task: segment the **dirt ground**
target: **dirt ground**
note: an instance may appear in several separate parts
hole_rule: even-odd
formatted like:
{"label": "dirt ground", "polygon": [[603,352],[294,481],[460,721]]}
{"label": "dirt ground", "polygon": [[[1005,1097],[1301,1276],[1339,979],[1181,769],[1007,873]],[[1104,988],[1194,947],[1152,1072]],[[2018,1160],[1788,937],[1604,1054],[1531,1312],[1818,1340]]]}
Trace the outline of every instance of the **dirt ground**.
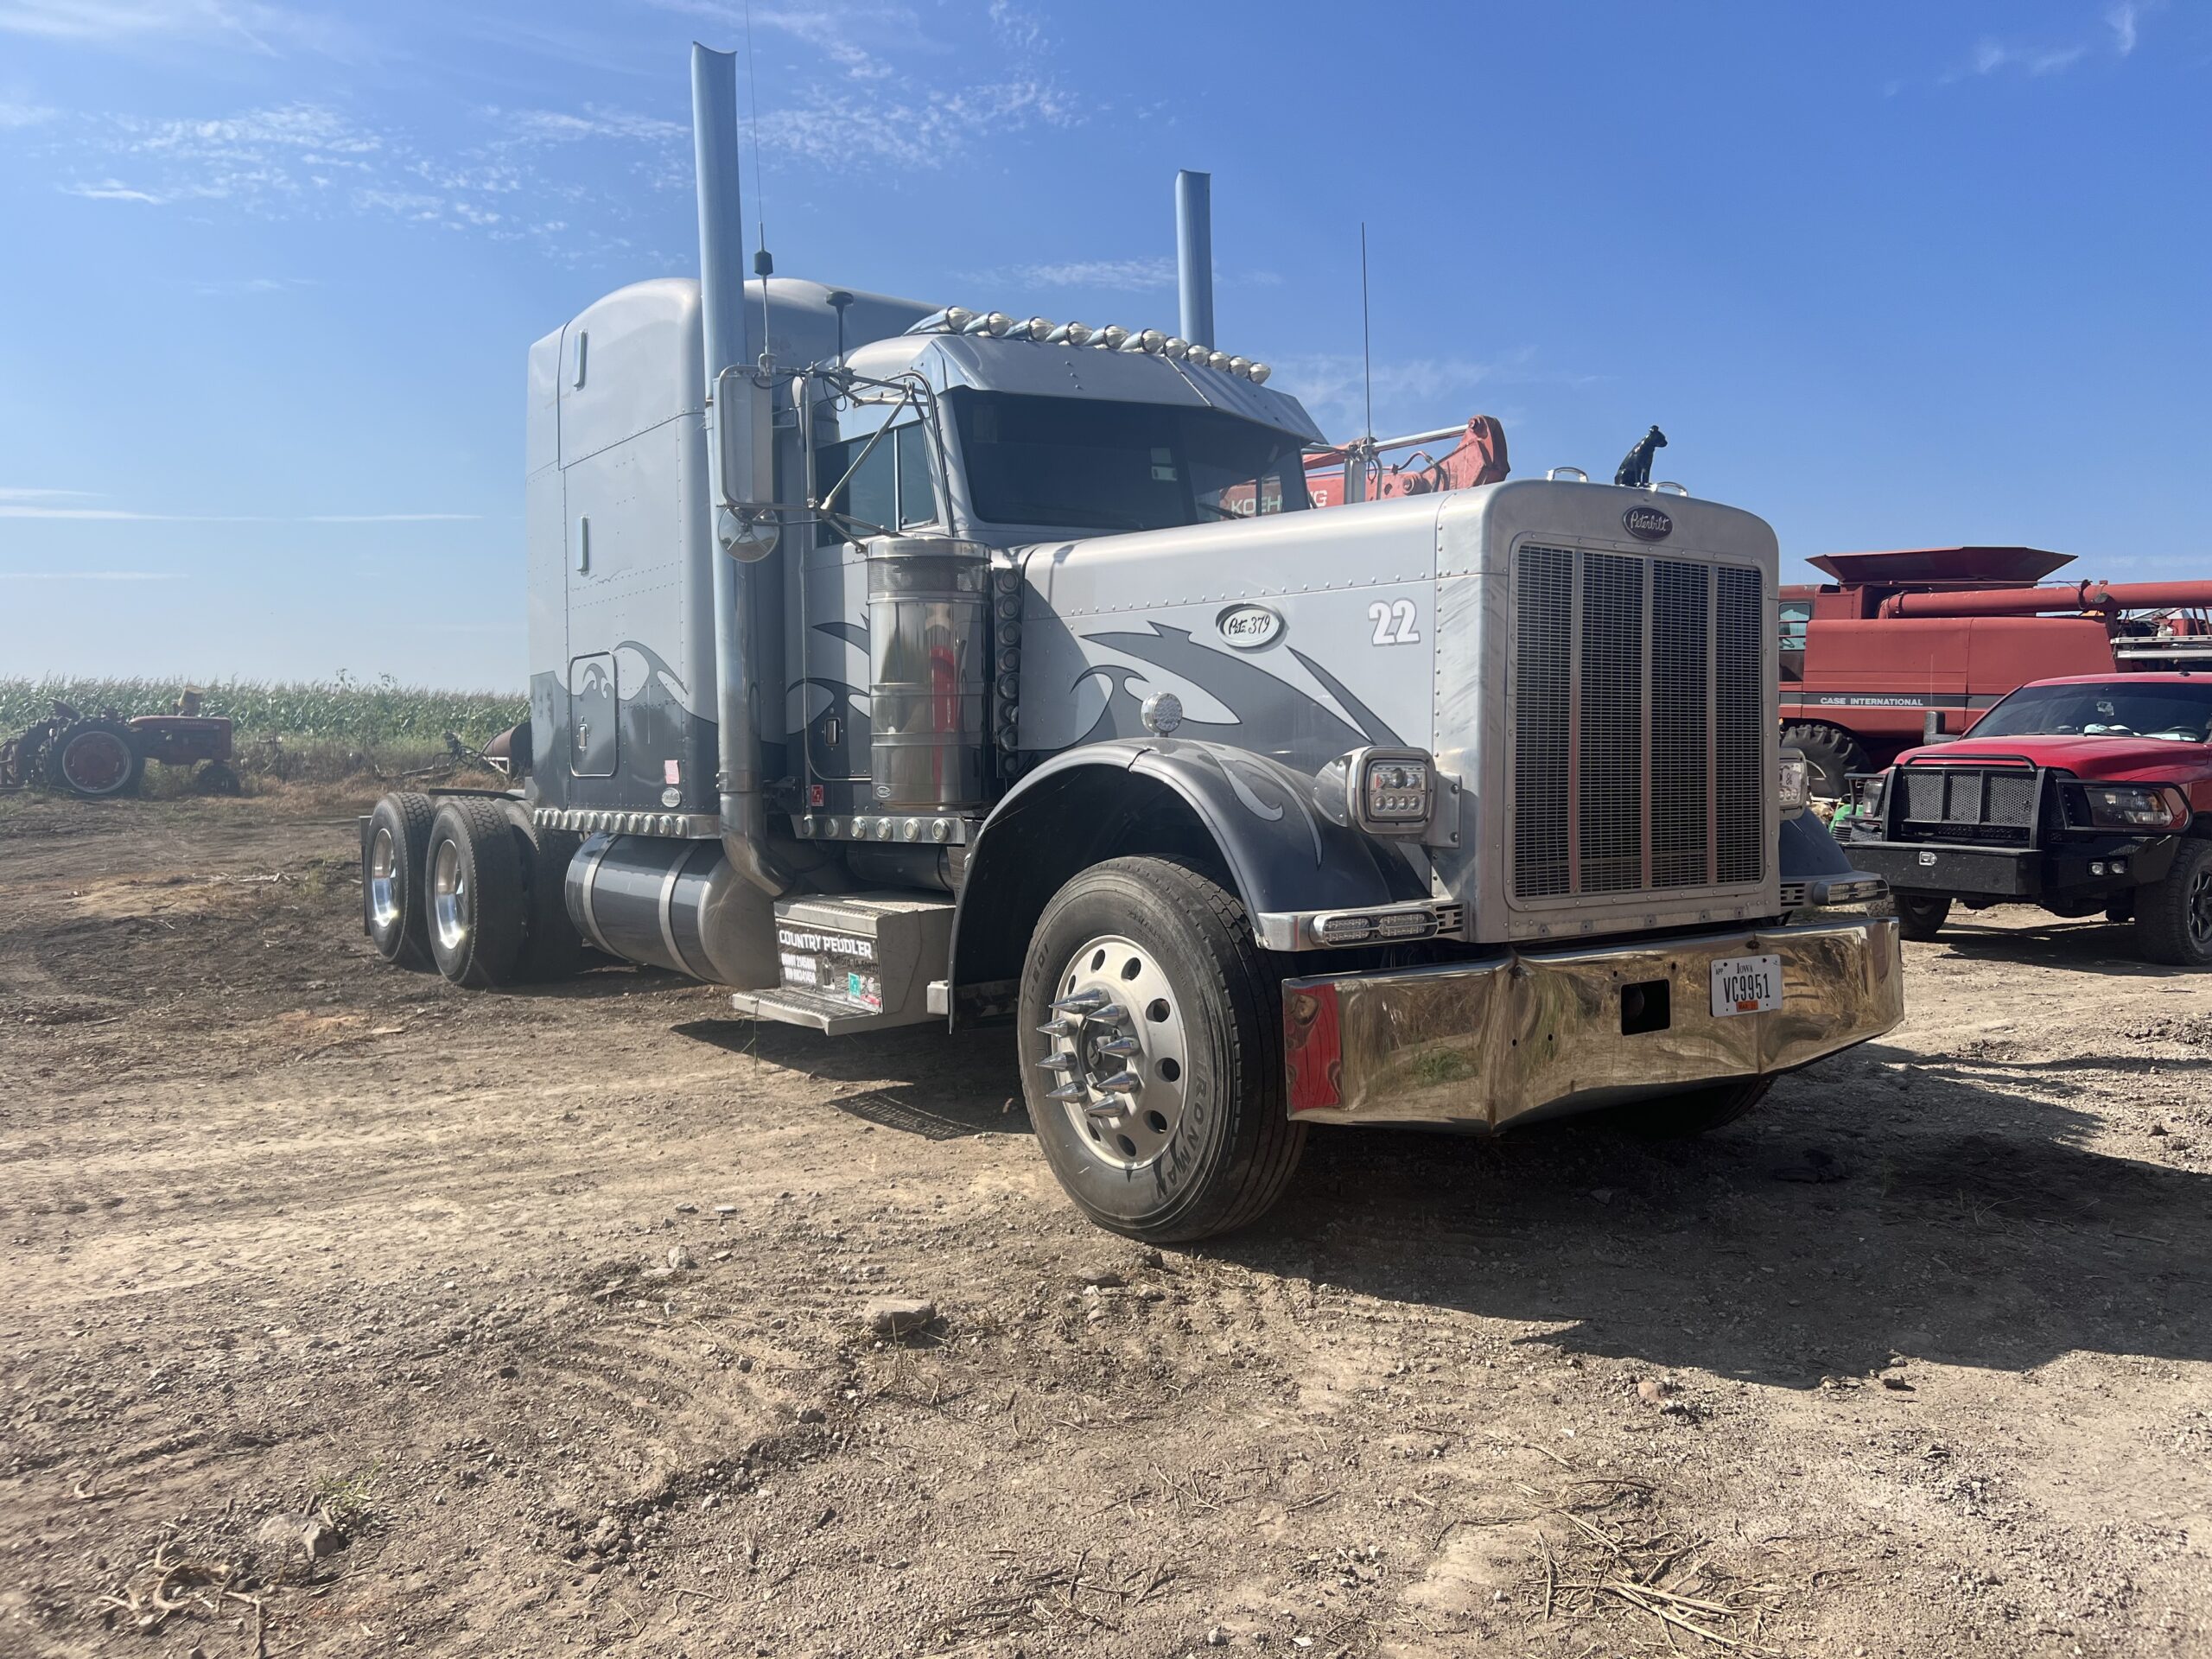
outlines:
{"label": "dirt ground", "polygon": [[[1258,1229],[1202,1248],[1151,1254],[1078,1223],[1031,1144],[1005,1038],[916,1032],[838,1039],[738,1021],[714,991],[625,968],[523,995],[472,995],[379,964],[358,930],[351,804],[328,797],[108,805],[0,801],[0,1650],[13,1655],[940,1655],[1611,1656],[1664,1654],[2086,1656],[2212,1653],[2212,981],[2144,966],[2125,931],[1995,911],[1910,954],[1910,1022],[1889,1039],[1784,1084],[1751,1120],[1697,1144],[1651,1145],[1573,1126],[1490,1142],[1369,1131],[1318,1131],[1287,1200]],[[940,1321],[896,1344],[862,1328],[863,1306],[885,1294],[932,1298]]]}

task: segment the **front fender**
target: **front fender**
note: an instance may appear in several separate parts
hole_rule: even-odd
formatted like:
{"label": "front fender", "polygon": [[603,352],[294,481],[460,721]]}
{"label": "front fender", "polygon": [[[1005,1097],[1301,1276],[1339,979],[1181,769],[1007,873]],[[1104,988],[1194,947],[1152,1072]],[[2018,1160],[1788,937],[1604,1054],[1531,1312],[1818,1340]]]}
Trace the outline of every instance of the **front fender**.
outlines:
{"label": "front fender", "polygon": [[[1362,909],[1429,898],[1427,880],[1397,849],[1327,818],[1314,804],[1313,778],[1268,758],[1215,743],[1158,738],[1106,740],[1061,752],[1025,775],[996,805],[969,846],[956,912],[951,968],[957,1020],[961,986],[1001,985],[1017,976],[1030,928],[1050,896],[1084,867],[1122,854],[1202,841],[1210,845],[1251,918],[1294,912]],[[1180,817],[1193,833],[1178,836],[1164,818]],[[1003,996],[995,990],[979,1004],[999,1012]]]}

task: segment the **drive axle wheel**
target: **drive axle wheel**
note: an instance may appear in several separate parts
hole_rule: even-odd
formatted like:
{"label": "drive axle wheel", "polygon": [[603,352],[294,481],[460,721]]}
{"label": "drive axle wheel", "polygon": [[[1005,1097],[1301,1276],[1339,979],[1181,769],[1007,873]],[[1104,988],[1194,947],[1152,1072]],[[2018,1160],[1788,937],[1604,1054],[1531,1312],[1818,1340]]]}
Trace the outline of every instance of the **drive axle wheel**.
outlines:
{"label": "drive axle wheel", "polygon": [[1279,978],[1269,957],[1255,944],[1242,905],[1216,884],[1188,868],[1156,858],[1121,858],[1078,873],[1048,904],[1033,936],[1020,992],[1024,1090],[1040,1147],[1070,1197],[1100,1226],[1153,1242],[1185,1242],[1230,1230],[1258,1217],[1281,1194],[1302,1148],[1305,1127],[1289,1121],[1282,1092]]}
{"label": "drive axle wheel", "polygon": [[493,988],[513,981],[525,935],[527,896],[524,874],[523,835],[497,801],[480,797],[457,797],[444,800],[432,818],[423,882],[430,955],[440,970],[452,982],[474,988]]}
{"label": "drive axle wheel", "polygon": [[85,798],[112,798],[137,793],[146,762],[129,727],[123,721],[101,716],[77,721],[60,731],[45,756],[48,780],[54,786]]}
{"label": "drive axle wheel", "polygon": [[2192,839],[2183,841],[2165,878],[2135,889],[2134,924],[2141,952],[2151,962],[2193,968],[2212,967],[2212,842]]}
{"label": "drive axle wheel", "polygon": [[363,927],[381,957],[403,967],[419,969],[431,965],[427,942],[426,907],[423,900],[424,864],[435,804],[429,796],[410,791],[385,795],[373,808],[363,836]]}

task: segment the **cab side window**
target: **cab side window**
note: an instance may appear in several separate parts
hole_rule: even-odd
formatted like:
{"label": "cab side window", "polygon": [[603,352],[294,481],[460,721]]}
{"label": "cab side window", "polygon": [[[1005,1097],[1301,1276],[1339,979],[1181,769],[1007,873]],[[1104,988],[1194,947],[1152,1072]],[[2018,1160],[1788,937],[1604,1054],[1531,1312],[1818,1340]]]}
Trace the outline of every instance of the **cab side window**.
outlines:
{"label": "cab side window", "polygon": [[[937,522],[938,514],[926,429],[918,423],[909,423],[888,433],[869,450],[869,434],[822,446],[816,454],[817,488],[826,493],[865,452],[868,452],[834,505],[838,513],[892,532]],[[817,544],[830,544],[847,539],[834,524],[825,521],[817,527]]]}

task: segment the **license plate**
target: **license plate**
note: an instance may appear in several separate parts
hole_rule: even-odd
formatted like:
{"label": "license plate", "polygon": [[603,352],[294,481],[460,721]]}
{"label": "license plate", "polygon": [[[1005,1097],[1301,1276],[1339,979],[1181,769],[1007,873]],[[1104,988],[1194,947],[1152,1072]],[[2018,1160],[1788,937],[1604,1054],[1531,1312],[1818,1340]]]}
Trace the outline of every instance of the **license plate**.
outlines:
{"label": "license plate", "polygon": [[1783,1002],[1783,963],[1778,954],[1716,960],[1712,963],[1711,1006],[1713,1016],[1721,1017],[1779,1009]]}

